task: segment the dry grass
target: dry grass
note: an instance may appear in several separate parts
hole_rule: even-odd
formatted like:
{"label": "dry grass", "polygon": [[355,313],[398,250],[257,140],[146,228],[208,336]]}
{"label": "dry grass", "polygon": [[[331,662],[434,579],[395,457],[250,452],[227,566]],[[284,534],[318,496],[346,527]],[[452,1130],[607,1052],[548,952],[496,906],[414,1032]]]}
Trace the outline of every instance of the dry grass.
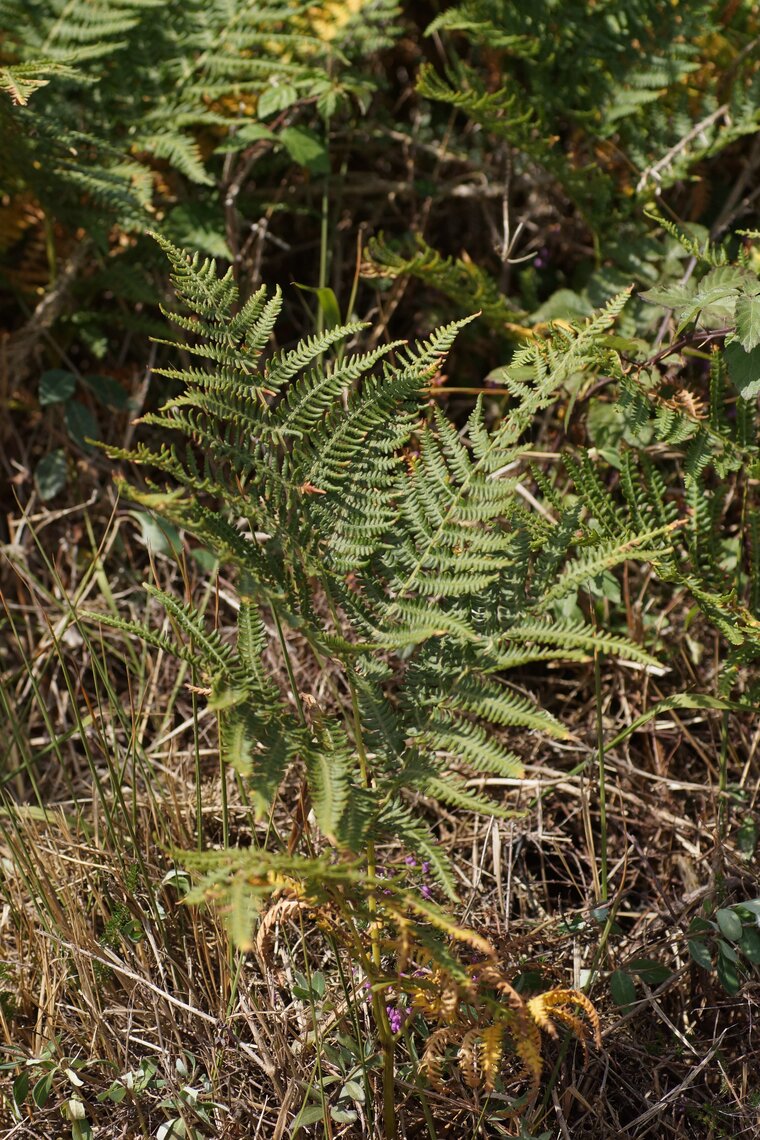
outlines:
{"label": "dry grass", "polygon": [[[184,879],[175,852],[201,843],[216,846],[224,830],[212,721],[194,704],[191,677],[166,660],[117,636],[101,644],[74,623],[71,602],[143,612],[134,569],[147,561],[126,514],[110,519],[106,505],[14,522],[14,538],[1,565],[5,623],[0,663],[6,720],[0,840],[2,846],[0,1018],[5,1066],[0,1087],[8,1137],[51,1137],[73,1133],[64,1116],[78,1097],[97,1136],[157,1136],[170,1120],[182,1120],[188,1137],[286,1137],[316,1082],[325,1079],[332,1105],[347,1074],[340,1033],[372,1043],[373,1029],[367,1003],[353,992],[317,931],[296,921],[278,925],[271,958],[234,952],[218,914],[182,905]],[[606,756],[609,904],[601,906],[599,798],[594,757],[597,701],[592,668],[524,678],[574,729],[571,743],[556,744],[529,735],[511,743],[526,756],[526,779],[485,781],[518,815],[509,823],[437,812],[435,830],[456,866],[462,903],[458,917],[493,941],[507,975],[535,984],[584,987],[603,1017],[603,1048],[588,1059],[566,1041],[549,1047],[541,1095],[525,1115],[526,1134],[565,1137],[752,1137],[760,1128],[752,1075],[758,1053],[755,970],[734,997],[687,955],[686,936],[695,915],[757,895],[756,865],[737,845],[737,831],[754,813],[759,769],[757,725],[733,716],[723,736],[720,713],[682,710],[649,722]],[[420,1093],[413,1060],[424,1044],[425,1027],[416,1022],[398,1045],[398,1118],[402,1138],[518,1135],[517,1125],[499,1119],[500,1097],[480,1098],[453,1075],[445,1092]],[[610,740],[659,698],[663,678],[607,664],[600,692],[605,739]],[[223,578],[210,593],[199,570],[159,556],[151,568],[160,581],[206,597],[212,618],[223,626],[230,610]],[[666,966],[665,980],[640,981],[631,1007],[617,1008],[610,997],[609,973],[643,957]],[[238,783],[228,780],[226,824],[234,843],[260,840]],[[368,1103],[357,1102],[355,1123],[331,1123],[333,1137],[378,1135]],[[47,1098],[28,1096],[12,1120],[11,1088],[25,1070],[33,1083],[48,1076]],[[288,835],[297,803],[297,784],[280,798],[276,826]],[[319,971],[325,987],[318,1007],[298,988],[309,971]],[[353,1059],[373,1089],[380,1076],[370,1057]],[[730,794],[718,794],[721,748],[730,774]],[[304,659],[298,685],[314,686]],[[387,850],[381,858],[397,866],[404,853]]]}

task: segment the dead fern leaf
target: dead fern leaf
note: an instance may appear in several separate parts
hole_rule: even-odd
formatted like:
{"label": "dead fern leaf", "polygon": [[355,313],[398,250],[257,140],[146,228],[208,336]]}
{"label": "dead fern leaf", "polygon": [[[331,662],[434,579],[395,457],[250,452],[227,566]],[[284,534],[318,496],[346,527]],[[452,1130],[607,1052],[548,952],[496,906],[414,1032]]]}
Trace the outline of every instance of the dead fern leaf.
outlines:
{"label": "dead fern leaf", "polygon": [[272,965],[272,956],[277,929],[284,922],[294,917],[297,913],[309,908],[305,900],[288,897],[281,897],[272,903],[261,919],[257,929],[255,946],[257,954],[266,965]]}
{"label": "dead fern leaf", "polygon": [[514,1049],[523,1067],[523,1072],[529,1083],[528,1096],[531,1100],[538,1092],[541,1074],[543,1066],[540,1029],[531,1017],[527,1016],[517,1023],[511,1033]]}
{"label": "dead fern leaf", "polygon": [[480,1088],[481,1078],[479,1055],[481,1047],[482,1034],[480,1028],[476,1027],[466,1032],[460,1045],[458,1056],[459,1067],[465,1082],[470,1088],[475,1089]]}
{"label": "dead fern leaf", "polygon": [[494,988],[500,996],[506,998],[511,1009],[520,1015],[524,1013],[526,1007],[524,1000],[521,996],[507,980],[497,966],[490,963],[486,963],[471,968],[472,973],[476,976],[478,981]]}
{"label": "dead fern leaf", "polygon": [[443,1072],[446,1061],[446,1051],[448,1046],[456,1040],[456,1031],[449,1027],[443,1027],[433,1032],[427,1042],[421,1063],[421,1070],[431,1086],[438,1091],[442,1091],[444,1086]]}

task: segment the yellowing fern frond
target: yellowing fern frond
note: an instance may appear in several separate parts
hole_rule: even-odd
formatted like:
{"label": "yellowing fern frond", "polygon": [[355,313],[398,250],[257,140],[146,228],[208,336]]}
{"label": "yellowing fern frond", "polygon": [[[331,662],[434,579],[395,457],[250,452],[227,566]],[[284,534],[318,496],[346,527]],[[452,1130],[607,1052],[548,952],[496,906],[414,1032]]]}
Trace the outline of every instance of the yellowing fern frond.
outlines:
{"label": "yellowing fern frond", "polygon": [[330,43],[348,23],[361,12],[367,0],[328,0],[310,11],[311,18],[310,22],[313,32],[323,43]]}
{"label": "yellowing fern frond", "polygon": [[579,1007],[589,1021],[596,1047],[601,1047],[601,1029],[599,1017],[593,1005],[586,995],[578,990],[557,988],[531,998],[527,1004],[529,1013],[539,1027],[552,1036],[556,1036],[556,1029],[552,1019],[560,1022],[569,1028],[585,1047],[588,1036],[588,1025],[577,1016],[573,1007]]}
{"label": "yellowing fern frond", "polygon": [[483,1074],[483,1086],[486,1092],[492,1092],[495,1086],[495,1080],[500,1068],[503,1056],[504,1024],[496,1022],[482,1031],[481,1035],[482,1043],[481,1061]]}

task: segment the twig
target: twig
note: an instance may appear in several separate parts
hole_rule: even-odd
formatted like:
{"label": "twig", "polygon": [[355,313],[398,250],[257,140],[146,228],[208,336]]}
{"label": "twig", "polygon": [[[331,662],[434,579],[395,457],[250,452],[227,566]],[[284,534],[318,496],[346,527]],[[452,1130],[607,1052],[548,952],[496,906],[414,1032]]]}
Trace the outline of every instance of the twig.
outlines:
{"label": "twig", "polygon": [[693,1083],[699,1075],[707,1066],[719,1050],[724,1036],[728,1030],[726,1028],[714,1046],[701,1062],[690,1071],[680,1084],[660,1098],[658,1102],[632,1121],[628,1123],[626,1127],[630,1131],[654,1118],[669,1104],[678,1099],[681,1093]]}

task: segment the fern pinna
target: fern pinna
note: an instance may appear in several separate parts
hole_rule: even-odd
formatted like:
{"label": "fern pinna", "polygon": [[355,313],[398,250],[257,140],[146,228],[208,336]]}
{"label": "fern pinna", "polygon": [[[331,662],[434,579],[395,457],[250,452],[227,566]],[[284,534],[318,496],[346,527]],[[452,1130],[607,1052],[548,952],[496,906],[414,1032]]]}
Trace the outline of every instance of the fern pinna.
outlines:
{"label": "fern pinna", "polygon": [[[321,832],[336,848],[359,854],[383,838],[399,840],[432,864],[444,889],[454,894],[452,874],[417,804],[420,796],[473,811],[504,815],[504,809],[467,786],[472,773],[520,776],[521,761],[503,740],[509,726],[563,738],[567,731],[551,713],[507,683],[506,670],[532,661],[583,659],[596,650],[647,663],[648,655],[629,640],[554,617],[554,602],[628,557],[659,557],[668,541],[668,521],[611,536],[557,499],[557,519],[530,511],[518,491],[522,435],[578,363],[604,353],[604,336],[624,298],[557,344],[533,345],[517,355],[510,379],[514,411],[491,430],[478,403],[462,434],[429,399],[429,384],[463,322],[448,325],[414,348],[394,342],[354,356],[334,352],[337,345],[360,332],[358,323],[334,329],[267,356],[265,352],[282,300],[262,288],[240,307],[231,273],[219,278],[213,262],[190,256],[162,240],[183,310],[170,316],[185,336],[171,347],[189,356],[189,364],[161,370],[180,385],[180,393],[144,421],[169,438],[156,449],[142,442],[134,450],[109,452],[150,472],[142,489],[120,480],[123,493],[175,524],[238,572],[237,642],[227,644],[192,606],[154,590],[170,617],[177,638],[105,618],[195,662],[204,675],[209,704],[218,712],[222,758],[248,779],[259,814],[268,812],[289,765],[298,756],[304,763],[311,804]],[[319,664],[330,659],[343,680],[330,704],[279,691],[261,661],[273,617],[275,630],[297,629]]]}

